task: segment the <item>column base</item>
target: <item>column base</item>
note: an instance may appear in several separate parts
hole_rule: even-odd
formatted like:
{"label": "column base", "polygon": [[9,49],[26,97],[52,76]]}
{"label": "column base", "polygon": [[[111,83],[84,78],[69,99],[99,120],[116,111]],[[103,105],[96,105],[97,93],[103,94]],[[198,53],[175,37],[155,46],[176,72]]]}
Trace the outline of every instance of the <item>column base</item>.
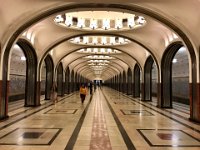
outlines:
{"label": "column base", "polygon": [[0,118],[1,121],[7,120],[9,118],[8,114],[7,116],[1,117]]}

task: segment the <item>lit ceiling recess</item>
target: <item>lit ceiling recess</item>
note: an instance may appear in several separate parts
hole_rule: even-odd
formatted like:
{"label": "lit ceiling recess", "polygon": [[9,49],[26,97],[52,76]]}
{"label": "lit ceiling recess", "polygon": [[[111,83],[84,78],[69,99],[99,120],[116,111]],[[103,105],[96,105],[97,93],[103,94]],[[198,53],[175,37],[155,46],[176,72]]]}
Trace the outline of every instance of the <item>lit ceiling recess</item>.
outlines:
{"label": "lit ceiling recess", "polygon": [[[106,57],[104,56],[100,57],[96,56],[98,57],[97,59],[94,55],[94,57],[84,57],[87,58],[91,59],[87,61],[88,63],[89,68],[92,69],[95,75],[99,75],[99,77],[100,77],[103,71],[104,70],[105,70],[110,62],[109,60],[103,59],[98,59],[103,57],[104,58]],[[107,56],[111,59],[113,59],[109,56]]]}
{"label": "lit ceiling recess", "polygon": [[81,30],[90,30],[109,31],[128,30],[135,29],[144,26],[146,23],[145,17],[134,14],[120,12],[110,11],[79,11],[77,12],[73,12],[60,14],[55,17],[54,20],[55,23],[64,27],[69,28]]}
{"label": "lit ceiling recess", "polygon": [[107,48],[84,48],[77,51],[79,53],[83,53],[96,54],[120,54],[121,52],[115,49]]}
{"label": "lit ceiling recess", "polygon": [[113,57],[105,55],[89,55],[91,56],[87,56],[83,58],[90,59],[95,59],[99,60],[97,59],[102,60],[100,59],[104,60],[107,59],[105,60],[114,59]]}
{"label": "lit ceiling recess", "polygon": [[130,43],[131,41],[125,38],[116,36],[93,36],[90,35],[86,36],[80,36],[73,38],[69,39],[69,42],[76,44],[82,45],[99,46],[105,46],[120,45],[124,45]]}

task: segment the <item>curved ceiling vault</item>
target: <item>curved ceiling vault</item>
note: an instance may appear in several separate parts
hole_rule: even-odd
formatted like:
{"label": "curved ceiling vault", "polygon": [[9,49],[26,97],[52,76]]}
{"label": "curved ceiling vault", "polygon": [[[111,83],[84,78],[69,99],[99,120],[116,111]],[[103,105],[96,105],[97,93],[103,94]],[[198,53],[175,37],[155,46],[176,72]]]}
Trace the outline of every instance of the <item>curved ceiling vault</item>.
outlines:
{"label": "curved ceiling vault", "polygon": [[[105,74],[108,70],[108,68],[113,68],[113,71],[118,74],[118,73],[123,72],[124,69],[127,68],[132,65],[134,66],[135,62],[136,64],[135,60],[128,55],[124,54],[123,52],[117,51],[115,49],[114,53],[110,52],[110,54],[106,53],[105,54],[103,53],[100,54],[100,50],[98,53],[86,52],[87,51],[82,52],[82,54],[77,55],[77,53],[80,53],[80,49],[78,52],[71,53],[71,54],[65,57],[62,61],[65,67],[64,67],[65,69],[68,65],[71,70],[73,69],[76,72],[80,73],[80,70],[82,70],[82,68],[89,68],[90,71],[94,73],[93,79],[99,77],[97,78],[101,78],[101,75]],[[129,59],[130,65],[126,62],[124,58]],[[103,48],[104,52],[108,50]],[[66,60],[67,62],[64,61]],[[116,71],[117,69],[117,73]],[[96,77],[95,75],[96,73]]]}
{"label": "curved ceiling vault", "polygon": [[[125,71],[130,67],[132,71],[136,63],[142,68],[149,55],[152,55],[159,69],[161,58],[167,46],[174,41],[188,41],[189,39],[184,33],[179,25],[180,22],[185,23],[182,19],[178,22],[175,20],[168,21],[165,17],[161,17],[164,13],[169,15],[169,12],[175,13],[175,7],[171,5],[171,1],[162,6],[153,3],[149,5],[143,1],[135,4],[127,2],[127,5],[111,3],[113,4],[106,4],[86,3],[87,1],[79,5],[79,3],[73,5],[65,3],[53,2],[51,3],[60,3],[56,6],[43,4],[46,12],[42,12],[42,5],[40,2],[40,11],[34,15],[26,22],[21,19],[21,23],[24,23],[15,33],[8,43],[12,45],[12,41],[16,41],[15,38],[22,38],[26,39],[32,44],[36,51],[40,65],[47,54],[51,55],[56,66],[62,61],[64,68],[68,67],[72,70],[91,80],[96,79],[96,78],[105,80]],[[149,8],[157,7],[160,6],[165,13],[157,9],[160,13],[160,15],[146,8]],[[177,13],[180,17],[178,18],[185,18],[181,13]],[[37,8],[38,3],[34,3],[32,7]],[[16,4],[17,10],[21,7]],[[23,8],[17,15],[16,16],[23,12]],[[185,43],[191,46],[190,42]],[[167,6],[171,11],[167,11]],[[5,50],[10,48],[8,45]],[[183,0],[185,4],[188,1]],[[11,20],[12,18],[7,19]]]}
{"label": "curved ceiling vault", "polygon": [[[114,11],[99,11],[76,11],[68,13],[62,13],[50,18],[48,21],[50,21],[52,25],[54,20],[54,27],[56,24],[56,28],[62,30],[62,29],[69,30],[68,34],[74,31],[81,31],[87,31],[88,33],[81,35],[74,36],[70,37],[65,41],[59,44],[51,51],[52,55],[56,56],[60,59],[58,64],[61,60],[64,65],[65,69],[68,65],[72,71],[73,67],[74,68],[73,64],[80,63],[81,58],[89,60],[82,65],[79,65],[80,68],[74,71],[81,74],[86,77],[82,70],[88,69],[90,73],[93,78],[91,80],[98,78],[102,79],[103,74],[106,81],[104,73],[105,74],[112,69],[113,76],[124,70],[117,71],[110,64],[114,58],[118,60],[116,63],[122,67],[126,71],[130,66],[131,70],[136,63],[143,66],[145,61],[145,58],[151,53],[147,47],[143,45],[140,39],[136,36],[133,38],[138,40],[130,39],[131,35],[127,37],[119,32],[124,31],[128,32],[126,33],[133,31],[137,34],[137,30],[144,28],[143,30],[147,33],[153,34],[150,30],[146,31],[145,27],[153,22],[141,15]],[[89,53],[87,46],[91,47],[95,47]],[[74,51],[78,46],[81,49],[78,51]],[[116,50],[119,46],[123,50],[121,51]],[[111,47],[111,51],[104,47]],[[112,48],[116,52],[112,53]],[[158,37],[158,34],[156,38],[160,37],[160,32]]]}

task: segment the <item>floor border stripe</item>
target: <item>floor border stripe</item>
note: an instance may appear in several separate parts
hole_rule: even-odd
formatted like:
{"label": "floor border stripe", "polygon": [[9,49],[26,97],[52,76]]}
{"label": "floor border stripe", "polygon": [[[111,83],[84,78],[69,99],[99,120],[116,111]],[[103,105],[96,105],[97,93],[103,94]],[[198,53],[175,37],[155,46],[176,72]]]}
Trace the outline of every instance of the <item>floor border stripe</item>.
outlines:
{"label": "floor border stripe", "polygon": [[[200,133],[200,130],[197,129],[191,126],[176,119],[165,114],[163,113],[165,112],[161,112],[155,109],[150,107],[145,104],[142,104],[138,99],[138,101],[135,99],[126,95],[122,94],[120,95],[124,95],[122,96],[126,97],[135,102],[141,105],[143,105],[143,106],[148,108],[166,117],[169,119],[170,119],[188,128],[198,133]],[[161,109],[158,110],[165,111],[167,112],[168,111]],[[175,115],[171,112],[168,112],[169,113]],[[150,106],[152,106],[156,108],[158,108],[152,105]],[[142,101],[142,102],[146,103],[143,101]],[[193,122],[192,122],[192,123],[196,124]],[[198,123],[197,125],[199,125]]]}
{"label": "floor border stripe", "polygon": [[76,141],[81,128],[86,115],[90,104],[93,97],[93,94],[92,97],[91,95],[88,103],[81,116],[72,134],[64,150],[72,150],[74,146]]}
{"label": "floor border stripe", "polygon": [[[38,109],[38,110],[31,113],[22,117],[11,122],[1,127],[0,126],[0,130],[2,130],[20,121],[33,115],[34,114],[39,112],[53,105],[54,105],[54,104],[50,102],[50,103],[45,106],[44,105],[40,106],[43,108]],[[60,99],[59,100],[58,102],[62,101],[66,98],[70,97],[75,93],[71,93],[73,94],[67,95],[67,96]],[[4,121],[3,119],[0,123],[4,122]],[[9,119],[10,118],[6,119],[9,120]]]}
{"label": "floor border stripe", "polygon": [[113,109],[108,101],[108,100],[103,91],[102,92],[104,97],[106,101],[111,112],[116,123],[121,134],[126,145],[128,149],[129,150],[136,150],[136,149],[128,135],[120,121],[115,113]]}

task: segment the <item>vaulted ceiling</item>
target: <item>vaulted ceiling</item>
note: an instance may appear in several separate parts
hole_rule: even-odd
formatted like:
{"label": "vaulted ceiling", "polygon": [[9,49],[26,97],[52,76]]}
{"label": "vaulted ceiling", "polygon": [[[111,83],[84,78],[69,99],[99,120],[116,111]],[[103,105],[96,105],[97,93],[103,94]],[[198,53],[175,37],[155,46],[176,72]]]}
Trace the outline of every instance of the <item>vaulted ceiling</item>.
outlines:
{"label": "vaulted ceiling", "polygon": [[0,7],[0,32],[1,48],[2,52],[14,47],[15,43],[19,38],[23,38],[29,41],[33,46],[36,52],[39,61],[43,61],[46,55],[50,54],[56,66],[59,62],[63,63],[64,69],[69,66],[69,68],[91,80],[96,79],[101,79],[105,80],[130,68],[133,69],[136,63],[143,67],[148,56],[152,55],[158,66],[160,66],[164,51],[169,44],[176,41],[182,41],[187,48],[190,40],[197,57],[199,52],[200,34],[199,29],[200,21],[199,0],[169,0],[165,1],[159,0],[135,0],[117,1],[109,0],[103,3],[101,1],[79,0],[74,1],[52,0],[20,0],[14,1],[12,0],[2,1]]}

